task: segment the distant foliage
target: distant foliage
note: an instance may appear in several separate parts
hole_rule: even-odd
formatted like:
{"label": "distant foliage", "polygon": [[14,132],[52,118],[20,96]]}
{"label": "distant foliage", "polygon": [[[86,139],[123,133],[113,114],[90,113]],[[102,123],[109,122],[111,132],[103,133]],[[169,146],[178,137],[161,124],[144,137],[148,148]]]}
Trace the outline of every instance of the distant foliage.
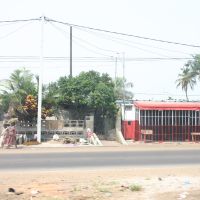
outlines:
{"label": "distant foliage", "polygon": [[[9,79],[4,80],[0,82],[0,107],[1,107],[0,111],[6,113],[10,116],[19,118],[19,120],[27,121],[31,121],[36,120],[37,114],[37,95],[38,77],[34,76],[30,71],[24,68],[22,69],[18,69],[13,72],[10,76]],[[42,117],[44,120],[47,116],[51,116],[53,112],[51,108],[51,106],[47,100],[43,102]]]}
{"label": "distant foliage", "polygon": [[185,67],[181,68],[181,72],[178,76],[178,77],[177,81],[176,79],[177,87],[181,87],[183,91],[184,91],[186,96],[186,100],[189,101],[188,92],[188,88],[193,89],[194,87],[200,79],[200,55],[195,55],[193,59],[194,60],[190,60],[183,66]]}
{"label": "distant foliage", "polygon": [[116,98],[114,90],[114,83],[111,78],[108,74],[101,74],[95,71],[91,71],[87,72],[81,72],[78,76],[74,77],[62,77],[58,80],[57,85],[57,94],[59,104],[65,107],[72,106],[76,108],[85,109],[90,109],[103,115],[111,115],[115,114],[117,109],[115,104]]}
{"label": "distant foliage", "polygon": [[[33,122],[31,121],[36,121],[38,108],[37,103],[37,98],[32,95],[28,95],[26,98],[24,105],[20,106],[17,107],[16,110],[17,115],[19,120],[22,121],[28,121]],[[52,109],[42,108],[42,119],[46,119],[46,117],[51,116],[52,116],[53,113]]]}
{"label": "distant foliage", "polygon": [[115,94],[117,98],[117,99],[122,100],[122,99],[129,100],[133,98],[133,92],[131,90],[133,87],[133,83],[131,82],[127,82],[127,80],[123,78],[117,77],[115,81]]}

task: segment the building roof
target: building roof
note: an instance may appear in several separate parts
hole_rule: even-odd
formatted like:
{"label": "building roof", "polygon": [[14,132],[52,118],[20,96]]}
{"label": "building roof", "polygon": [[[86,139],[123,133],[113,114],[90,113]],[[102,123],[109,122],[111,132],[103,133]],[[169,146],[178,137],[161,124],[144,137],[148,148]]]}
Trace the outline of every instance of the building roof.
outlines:
{"label": "building roof", "polygon": [[135,107],[140,109],[141,110],[200,110],[200,102],[165,102],[147,101],[135,101],[134,104]]}

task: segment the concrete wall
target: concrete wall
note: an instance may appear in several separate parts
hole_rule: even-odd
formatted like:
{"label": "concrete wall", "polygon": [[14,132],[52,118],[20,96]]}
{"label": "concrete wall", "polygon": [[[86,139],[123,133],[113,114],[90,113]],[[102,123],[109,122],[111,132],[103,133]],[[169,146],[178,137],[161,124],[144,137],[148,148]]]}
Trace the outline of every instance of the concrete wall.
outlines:
{"label": "concrete wall", "polygon": [[2,132],[3,128],[3,121],[0,121],[0,134]]}

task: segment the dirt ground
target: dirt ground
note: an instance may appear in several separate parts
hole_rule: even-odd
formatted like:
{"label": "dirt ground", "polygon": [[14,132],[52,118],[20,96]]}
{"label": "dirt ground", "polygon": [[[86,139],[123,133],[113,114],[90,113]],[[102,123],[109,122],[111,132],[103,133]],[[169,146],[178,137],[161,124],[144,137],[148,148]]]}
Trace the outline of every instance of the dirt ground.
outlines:
{"label": "dirt ground", "polygon": [[[145,167],[123,168],[86,169],[82,170],[73,170],[37,171],[0,171],[0,200],[135,200],[189,200],[200,200],[200,165],[188,166],[162,167],[153,167],[149,168]],[[170,143],[158,144],[152,143],[146,144],[136,143],[126,146],[122,146],[112,142],[102,147],[88,147],[70,146],[70,148],[60,147],[49,148],[46,143],[39,147],[26,147],[22,146],[17,149],[12,148],[0,150],[0,154],[19,153],[64,152],[75,152],[79,151],[83,152],[92,151],[146,151],[155,150],[162,151],[171,150],[200,149],[200,143]],[[9,188],[13,188],[16,193],[8,192]]]}
{"label": "dirt ground", "polygon": [[127,145],[122,145],[115,141],[102,141],[103,145],[104,146],[81,146],[77,144],[62,144],[55,142],[49,142],[43,143],[39,145],[34,145],[30,146],[20,145],[19,144],[18,149],[13,148],[13,147],[9,149],[3,148],[5,149],[0,149],[0,154],[3,153],[35,153],[56,152],[89,152],[94,151],[92,152],[105,151],[154,151],[159,150],[157,151],[182,150],[199,150],[200,148],[200,143],[194,142],[177,142],[153,143],[135,142],[131,142]]}
{"label": "dirt ground", "polygon": [[[139,168],[98,169],[100,170],[85,169],[80,171],[76,170],[57,171],[34,171],[0,172],[0,199],[5,200],[27,200],[31,199],[36,200],[135,200],[168,200],[179,199],[200,200],[200,166],[181,166],[183,167]],[[7,192],[9,187],[15,189],[16,193]]]}

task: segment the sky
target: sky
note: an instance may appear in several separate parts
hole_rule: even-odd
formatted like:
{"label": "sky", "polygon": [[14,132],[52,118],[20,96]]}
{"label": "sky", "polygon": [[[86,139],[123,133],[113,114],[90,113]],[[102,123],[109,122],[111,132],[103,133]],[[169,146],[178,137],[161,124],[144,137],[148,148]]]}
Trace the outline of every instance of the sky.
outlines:
{"label": "sky", "polygon": [[[22,19],[31,19],[43,16],[47,18],[78,25],[90,27],[145,37],[152,38],[181,43],[200,45],[200,28],[199,24],[200,14],[199,9],[200,5],[200,1],[196,0],[105,0],[9,0],[5,1],[1,1],[0,14],[0,21]],[[171,97],[175,99],[185,99],[184,93],[181,88],[177,88],[175,83],[182,68],[189,58],[200,52],[200,48],[189,47],[158,42],[131,37],[105,33],[83,28],[73,27],[73,77],[84,71],[95,70],[101,73],[108,73],[113,79],[116,76],[122,77],[123,73],[128,82],[132,82],[134,86],[132,90],[134,94],[134,99],[147,100],[165,100]],[[42,79],[45,84],[57,80],[61,76],[69,76],[69,26],[53,22],[44,22],[42,31],[42,21],[29,21],[31,22],[9,23],[0,23],[0,80],[8,78],[12,72],[16,69],[24,67],[35,74],[39,74],[41,65],[39,58],[41,55],[41,46],[43,46],[43,56],[50,59],[45,61],[43,67]],[[189,96],[190,100],[200,100],[200,94],[199,85],[196,85],[193,91],[189,90]],[[179,60],[166,60],[169,58],[186,58]],[[148,58],[164,58],[164,60],[151,60]],[[40,39],[43,32],[43,40]]]}

